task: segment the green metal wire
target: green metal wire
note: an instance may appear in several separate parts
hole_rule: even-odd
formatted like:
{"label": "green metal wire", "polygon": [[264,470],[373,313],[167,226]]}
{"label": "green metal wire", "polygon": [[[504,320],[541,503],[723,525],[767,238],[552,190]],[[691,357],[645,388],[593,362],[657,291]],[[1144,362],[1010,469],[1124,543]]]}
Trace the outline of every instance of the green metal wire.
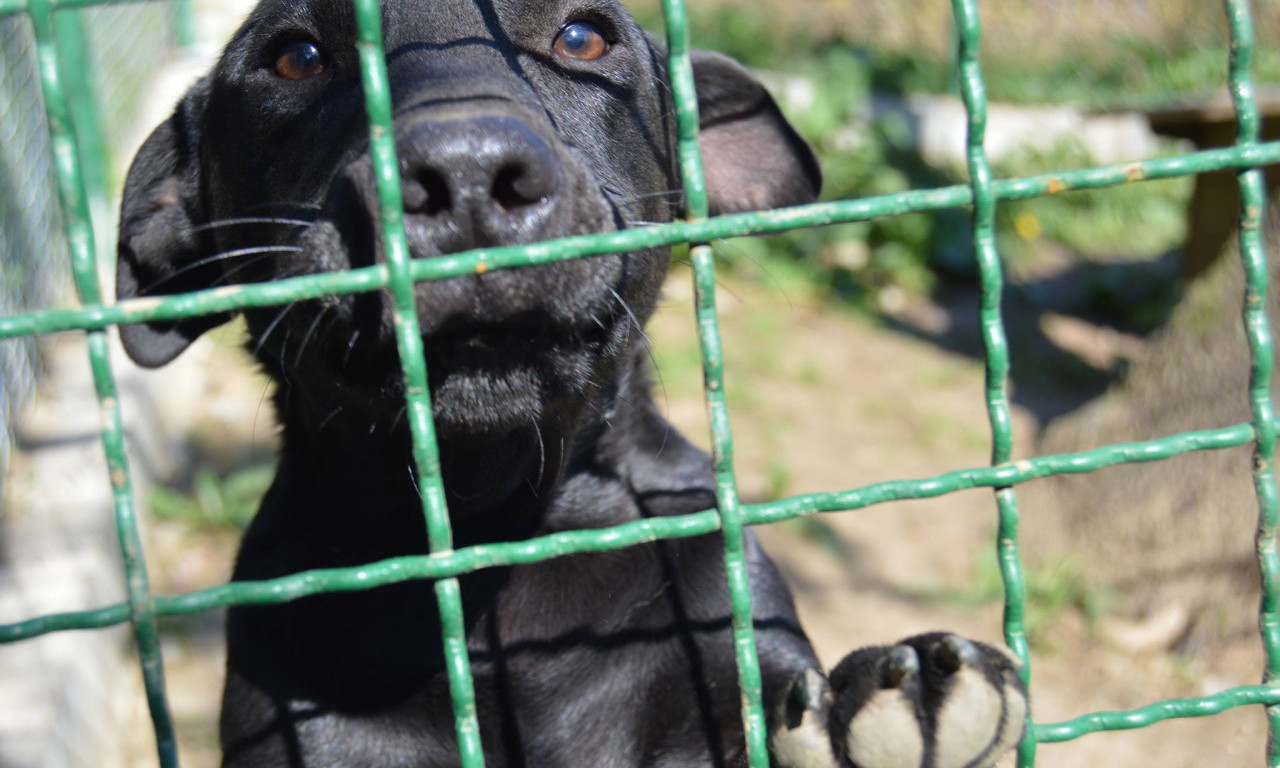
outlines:
{"label": "green metal wire", "polygon": [[[976,5],[972,0],[957,0],[955,7],[957,26],[961,31],[959,51],[962,90],[970,121],[968,163],[974,190],[974,242],[982,283],[981,322],[986,353],[986,399],[993,438],[992,461],[996,466],[1012,459],[1012,425],[1007,396],[1009,360],[1001,313],[1002,269],[996,249],[994,230],[995,201],[992,191],[991,169],[985,153],[986,96],[978,60],[980,29]],[[1017,541],[1019,520],[1016,494],[1011,486],[995,490],[999,518],[997,552],[1005,593],[1004,632],[1007,644],[1021,662],[1020,676],[1024,685],[1030,690],[1031,663],[1023,617],[1026,592],[1019,561]],[[1035,743],[1031,711],[1028,711],[1028,732],[1020,745],[1020,766],[1035,765]]]}
{"label": "green metal wire", "polygon": [[[656,540],[722,534],[749,763],[754,768],[769,765],[758,660],[753,635],[750,586],[744,559],[744,527],[818,513],[853,510],[894,500],[926,498],[980,486],[995,489],[1000,524],[997,545],[1006,591],[1005,635],[1029,675],[1027,647],[1021,620],[1025,592],[1018,563],[1016,485],[1041,477],[1097,471],[1102,467],[1254,444],[1259,516],[1257,547],[1264,585],[1259,624],[1268,658],[1262,685],[1236,688],[1199,699],[1166,700],[1129,712],[1091,713],[1063,723],[1033,725],[1021,750],[1022,766],[1034,764],[1035,744],[1069,740],[1098,731],[1142,727],[1162,720],[1209,715],[1239,706],[1265,704],[1271,721],[1268,764],[1280,766],[1276,735],[1280,720],[1280,558],[1276,554],[1277,498],[1273,467],[1277,424],[1269,392],[1273,353],[1266,308],[1267,270],[1259,225],[1265,201],[1260,166],[1280,162],[1280,142],[1259,143],[1256,101],[1249,75],[1254,30],[1246,0],[1224,0],[1233,40],[1229,79],[1240,125],[1236,146],[1175,157],[1011,180],[993,180],[983,146],[986,117],[985,88],[978,60],[980,24],[975,0],[953,0],[962,91],[969,117],[968,185],[709,219],[697,141],[698,119],[683,1],[664,0],[681,167],[688,203],[688,221],[617,233],[576,237],[529,246],[484,249],[432,260],[412,261],[405,241],[378,1],[356,0],[362,72],[381,207],[385,263],[363,269],[102,306],[85,187],[85,160],[76,147],[94,139],[80,128],[94,113],[90,103],[68,104],[65,84],[79,73],[67,47],[74,24],[55,22],[55,11],[128,0],[0,0],[0,16],[27,11],[34,25],[58,181],[82,308],[0,317],[0,339],[71,330],[87,330],[128,586],[127,602],[86,611],[49,615],[0,626],[0,644],[56,632],[132,623],[139,650],[162,766],[177,765],[155,620],[228,606],[277,604],[324,592],[361,590],[411,580],[435,580],[462,765],[477,768],[483,761],[457,577],[480,569],[538,562],[572,553],[608,551]],[[608,529],[559,533],[526,541],[478,545],[455,551],[444,498],[412,283],[596,255],[876,218],[972,205],[975,247],[983,286],[981,317],[987,360],[986,403],[993,436],[992,465],[915,480],[892,481],[841,492],[804,495],[765,504],[741,504],[733,472],[733,446],[724,389],[723,357],[715,310],[713,261],[706,245],[694,245],[696,306],[711,427],[718,508],[680,517],[639,521]],[[389,290],[395,301],[397,342],[405,378],[414,454],[431,552],[351,568],[316,570],[262,582],[237,583],[183,595],[151,596],[134,516],[119,408],[105,344],[105,328],[119,323],[170,319],[273,305],[331,294]],[[1014,462],[1007,391],[1009,357],[1000,311],[1002,279],[993,226],[997,202],[1223,169],[1238,170],[1242,189],[1241,252],[1248,278],[1244,312],[1252,358],[1252,423]],[[92,92],[70,83],[73,94]]]}
{"label": "green metal wire", "polygon": [[[724,383],[724,359],[716,312],[714,255],[705,241],[693,244],[690,253],[694,276],[696,322],[699,333],[706,401],[711,429],[712,463],[723,539],[725,572],[731,602],[732,630],[748,762],[751,768],[768,768],[769,761],[761,675],[754,633],[752,601],[745,551],[744,521],[733,466],[733,443]],[[677,120],[678,152],[686,200],[686,215],[689,222],[705,221],[708,215],[708,201],[698,141],[699,113],[693,71],[689,53],[689,36],[684,4],[681,0],[664,0],[663,6],[669,51],[668,68]]]}
{"label": "green metal wire", "polygon": [[1163,700],[1145,707],[1121,712],[1099,712],[1087,714],[1063,723],[1037,725],[1035,729],[1035,738],[1040,744],[1072,740],[1091,733],[1142,728],[1167,720],[1209,716],[1245,705],[1265,705],[1270,707],[1280,703],[1280,686],[1243,686],[1230,689],[1211,696]]}
{"label": "green metal wire", "polygon": [[[612,233],[578,236],[529,245],[481,249],[410,263],[410,273],[414,281],[437,280],[501,269],[547,264],[581,257],[625,252],[692,242],[705,242],[741,236],[775,234],[805,228],[869,220],[911,213],[940,211],[972,204],[972,190],[967,184],[755,213],[727,215],[704,221],[670,223]],[[275,305],[324,296],[370,292],[390,286],[388,267],[381,264],[349,271],[283,279],[265,284],[228,286],[169,297],[133,299],[108,306],[68,310],[51,310],[0,317],[0,339],[77,330],[98,329],[125,323],[175,319]],[[1129,183],[1167,179],[1225,169],[1235,169],[1280,163],[1280,140],[1247,147],[1217,149],[1173,157],[993,182],[993,194],[997,200],[1016,200],[1066,192],[1106,188]]]}
{"label": "green metal wire", "polygon": [[107,195],[106,186],[107,169],[105,144],[98,117],[100,111],[95,101],[90,75],[89,50],[81,12],[54,13],[55,27],[55,39],[59,42],[58,53],[61,58],[60,69],[75,136],[83,185],[90,210],[95,206],[105,207]]}
{"label": "green metal wire", "polygon": [[[1274,353],[1267,307],[1269,273],[1262,239],[1261,224],[1266,204],[1265,184],[1261,170],[1251,169],[1239,173],[1241,200],[1239,248],[1246,276],[1243,318],[1252,358],[1250,397],[1257,437],[1254,453],[1254,484],[1259,503],[1259,519],[1256,541],[1263,595],[1259,611],[1259,627],[1267,658],[1263,678],[1264,685],[1280,682],[1280,620],[1276,614],[1280,597],[1280,558],[1276,553],[1277,527],[1280,518],[1274,469],[1276,427],[1270,390]],[[1254,88],[1249,73],[1254,44],[1254,33],[1249,4],[1243,0],[1226,0],[1225,4],[1231,36],[1229,86],[1237,114],[1237,147],[1257,144],[1260,123]],[[1267,758],[1269,766],[1280,766],[1280,707],[1273,701],[1267,708],[1269,727]]]}
{"label": "green metal wire", "polygon": [[[453,537],[446,504],[434,428],[422,339],[409,264],[411,257],[403,223],[404,214],[392,116],[392,101],[382,37],[382,21],[378,0],[354,0],[358,30],[358,45],[370,134],[370,151],[378,191],[385,256],[394,303],[394,327],[404,375],[408,422],[411,430],[418,485],[432,553],[447,553],[453,550]],[[439,579],[434,585],[439,609],[446,669],[452,698],[459,749],[463,768],[483,768],[484,760],[477,717],[473,681],[467,647],[460,588],[456,577]]]}
{"label": "green metal wire", "polygon": [[47,8],[53,11],[102,5],[114,5],[128,3],[139,3],[150,2],[154,0],[56,0],[52,2],[48,0],[41,3],[34,3],[27,0],[0,0],[0,16],[21,13],[35,14],[38,8]]}
{"label": "green metal wire", "polygon": [[[165,694],[163,665],[152,598],[137,523],[125,445],[122,416],[105,331],[97,330],[88,332],[89,357],[102,421],[102,436],[115,510],[118,536],[123,556],[129,612],[156,738],[159,761],[166,768],[177,765],[176,740]],[[72,113],[63,85],[62,58],[56,37],[54,13],[45,0],[31,0],[29,6],[56,170],[57,185],[75,281],[82,305],[89,307],[102,305],[93,230]]]}
{"label": "green metal wire", "polygon": [[[713,509],[689,515],[638,521],[604,529],[564,532],[517,542],[476,545],[435,555],[394,558],[358,567],[313,570],[262,582],[238,582],[188,594],[154,597],[158,616],[189,615],[228,606],[278,604],[329,591],[357,591],[411,580],[446,578],[487,568],[529,564],[572,554],[611,551],[653,541],[707,535],[720,529],[719,517]],[[1257,435],[1251,423],[1226,428],[1185,433],[1152,441],[1110,445],[1080,453],[1043,456],[998,466],[959,470],[927,478],[883,482],[851,490],[801,495],[767,503],[742,505],[747,525],[772,524],[811,514],[845,512],[896,501],[931,498],[980,487],[1007,487],[1055,475],[1084,474],[1120,464],[1159,461],[1193,452],[1228,449],[1252,443]],[[23,640],[56,631],[99,628],[128,621],[127,607],[123,604],[90,611],[47,616],[0,626],[0,643]]]}
{"label": "green metal wire", "polygon": [[[967,162],[973,191],[973,217],[974,245],[982,287],[980,317],[986,364],[986,402],[992,437],[992,465],[1008,464],[1012,457],[1012,421],[1008,401],[1009,350],[1001,312],[1003,285],[1002,267],[995,243],[995,197],[990,164],[984,146],[987,115],[987,100],[979,59],[981,31],[976,0],[953,0],[953,10],[958,38],[958,52],[961,92],[968,116]],[[999,521],[996,544],[1005,595],[1004,632],[1006,643],[1021,663],[1019,674],[1025,686],[1030,689],[1031,663],[1023,617],[1026,592],[1019,559],[1018,538],[1019,515],[1016,493],[1011,485],[994,489]],[[1036,746],[1032,716],[1029,710],[1027,732],[1019,747],[1020,766],[1034,766]]]}
{"label": "green metal wire", "polygon": [[178,47],[184,49],[189,48],[195,43],[197,38],[192,0],[175,0],[174,17],[174,23],[175,37]]}

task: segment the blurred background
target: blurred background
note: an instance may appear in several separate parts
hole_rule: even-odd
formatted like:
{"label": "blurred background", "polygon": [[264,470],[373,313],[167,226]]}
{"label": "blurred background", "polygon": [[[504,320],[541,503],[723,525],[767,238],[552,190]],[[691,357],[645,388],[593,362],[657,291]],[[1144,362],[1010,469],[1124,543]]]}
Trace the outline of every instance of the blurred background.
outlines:
{"label": "blurred background", "polygon": [[[968,210],[951,210],[715,244],[739,480],[749,502],[931,475],[990,463],[976,275]],[[1222,173],[1000,204],[996,237],[1006,274],[1016,457],[1072,451],[1247,421],[1248,354],[1238,318],[1242,283],[1232,235],[1238,202],[1233,175]],[[1045,722],[1258,682],[1263,662],[1256,631],[1258,594],[1249,449],[1245,448],[1019,486],[1036,720]],[[1226,99],[1227,32],[1220,4],[1180,0],[984,0],[983,69],[991,105],[987,147],[998,178],[1165,157],[1232,142],[1234,117]],[[757,71],[822,158],[828,200],[862,197],[965,183],[965,118],[956,83],[951,5],[940,0],[703,0],[689,3],[695,44],[731,54]],[[0,623],[117,601],[123,592],[83,340],[70,333],[56,339],[0,341]],[[275,432],[266,383],[240,349],[240,327],[217,331],[163,372],[140,372],[118,359],[136,479],[147,511],[148,558],[155,590],[180,593],[226,581],[238,538],[272,476]],[[996,515],[989,489],[785,523],[759,532],[793,586],[807,628],[828,665],[853,647],[938,628],[999,641],[1002,592],[994,555]],[[0,767],[150,765],[155,755],[127,633],[116,628],[0,647]],[[110,262],[114,200],[133,150],[213,58],[248,7],[199,0],[186,47],[172,5],[138,4],[61,14],[59,36],[80,36],[96,105],[87,142],[103,150],[83,157],[94,184],[98,247]],[[0,313],[73,304],[28,23],[21,16],[0,16]],[[1255,708],[1040,748],[1038,766],[1260,765],[1265,741],[1264,713]],[[216,765],[216,716],[221,684],[221,615],[163,622],[169,686],[185,766]],[[686,255],[677,248],[662,308],[650,329],[658,403],[684,433],[705,446],[707,433]],[[1280,138],[1280,5],[1258,2],[1254,73],[1267,138]],[[657,2],[628,3],[650,28],[661,28]]]}

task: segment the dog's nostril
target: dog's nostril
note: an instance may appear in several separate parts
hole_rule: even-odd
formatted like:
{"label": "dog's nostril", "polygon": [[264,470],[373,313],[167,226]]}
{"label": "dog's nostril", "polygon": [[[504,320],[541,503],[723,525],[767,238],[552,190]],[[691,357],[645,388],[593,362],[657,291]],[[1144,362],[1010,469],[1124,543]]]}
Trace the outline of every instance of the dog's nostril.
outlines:
{"label": "dog's nostril", "polygon": [[449,208],[451,204],[451,197],[447,182],[441,175],[430,171],[425,171],[406,178],[402,181],[402,194],[404,207],[407,212],[428,215],[434,215]]}
{"label": "dog's nostril", "polygon": [[495,176],[491,196],[505,210],[509,211],[537,203],[544,199],[546,191],[546,185],[523,165],[511,164],[502,167]]}

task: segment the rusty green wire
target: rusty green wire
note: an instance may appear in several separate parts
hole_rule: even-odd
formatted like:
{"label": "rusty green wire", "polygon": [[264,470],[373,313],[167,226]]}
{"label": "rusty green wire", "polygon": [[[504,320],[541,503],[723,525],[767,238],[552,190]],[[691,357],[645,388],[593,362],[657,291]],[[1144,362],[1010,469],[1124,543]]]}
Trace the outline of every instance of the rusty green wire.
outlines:
{"label": "rusty green wire", "polygon": [[[706,241],[693,243],[690,252],[693,267],[696,318],[703,367],[705,396],[711,430],[712,465],[724,554],[724,568],[731,604],[731,623],[748,763],[751,768],[769,768],[761,673],[754,633],[751,589],[745,551],[745,526],[733,465],[733,445],[724,380],[724,358],[716,311],[714,255]],[[688,23],[683,0],[664,0],[663,7],[669,53],[668,69],[677,120],[678,154],[686,201],[686,216],[689,223],[707,220],[708,200],[699,147],[699,111],[689,48]]]}
{"label": "rusty green wire", "polygon": [[[177,765],[177,746],[164,686],[164,671],[154,607],[138,526],[125,443],[122,415],[105,330],[88,331],[89,358],[102,424],[101,434],[114,504],[117,533],[123,557],[129,621],[132,626],[156,740],[159,762],[166,768]],[[98,261],[86,187],[73,115],[92,112],[92,105],[71,106],[63,84],[67,82],[83,82],[82,77],[67,77],[63,70],[68,61],[60,52],[55,30],[55,15],[47,0],[31,0],[28,7],[36,44],[37,61],[49,127],[59,197],[76,287],[83,307],[101,306],[103,302],[98,275]],[[87,89],[79,88],[72,95],[88,99]]]}
{"label": "rusty green wire", "polygon": [[[392,291],[395,333],[404,376],[407,405],[406,415],[411,431],[417,483],[425,518],[430,549],[433,554],[447,553],[453,550],[453,536],[446,503],[432,413],[422,338],[409,266],[411,258],[403,221],[404,213],[392,115],[392,100],[382,36],[382,20],[378,0],[354,0],[358,32],[358,46],[369,125],[370,151],[380,205],[385,262]],[[484,762],[459,584],[456,576],[439,579],[434,584],[440,618],[445,662],[455,717],[455,729],[463,768],[483,768]]]}
{"label": "rusty green wire", "polygon": [[[721,529],[715,509],[687,515],[643,520],[603,529],[563,532],[524,541],[476,545],[435,555],[392,558],[360,566],[307,571],[260,582],[239,582],[190,593],[154,598],[159,617],[189,615],[229,606],[277,604],[331,591],[355,591],[413,580],[447,578],[495,567],[530,564],[570,554],[611,551],[653,541],[706,535]],[[1110,445],[1080,453],[1043,456],[998,466],[960,470],[927,478],[883,482],[845,491],[800,495],[766,503],[744,504],[744,522],[749,525],[773,524],[808,515],[854,511],[889,502],[929,498],[980,487],[1006,487],[1056,475],[1089,473],[1120,464],[1160,461],[1188,453],[1227,449],[1252,443],[1257,435],[1251,423],[1186,433],[1151,441]],[[129,621],[127,604],[119,604],[94,610],[44,616],[17,623],[0,625],[0,643],[21,641],[57,631],[97,629]]]}
{"label": "rusty green wire", "polygon": [[[703,221],[664,224],[603,234],[577,236],[530,245],[486,248],[410,263],[413,281],[437,280],[500,269],[546,264],[580,257],[617,253],[691,242],[706,242],[741,236],[777,234],[804,228],[862,221],[919,212],[934,212],[972,204],[972,190],[967,184],[850,200],[834,201],[774,211],[726,215]],[[125,323],[188,318],[207,314],[276,305],[323,296],[369,292],[390,286],[388,268],[381,264],[348,271],[283,279],[268,284],[232,285],[174,296],[131,299],[108,306],[50,310],[0,317],[0,339],[77,330],[98,329]],[[1280,164],[1280,141],[1249,146],[1208,150],[1179,156],[995,181],[992,191],[998,201],[1017,200],[1225,170]]]}
{"label": "rusty green wire", "polygon": [[[1274,468],[1276,425],[1270,387],[1274,355],[1273,341],[1267,309],[1269,271],[1261,231],[1266,203],[1265,184],[1261,169],[1243,169],[1238,176],[1241,194],[1239,248],[1246,276],[1243,319],[1252,359],[1250,396],[1254,427],[1257,431],[1254,453],[1254,483],[1259,505],[1256,551],[1260,569],[1263,594],[1259,610],[1259,629],[1267,657],[1262,682],[1274,685],[1280,678],[1280,619],[1276,616],[1280,595],[1280,559],[1276,552],[1277,528],[1280,517]],[[1249,4],[1244,0],[1225,0],[1231,39],[1229,87],[1237,115],[1237,147],[1257,145],[1260,124],[1255,92],[1249,71],[1254,47],[1254,33]],[[1269,728],[1268,765],[1280,767],[1280,708],[1274,700],[1267,707]]]}
{"label": "rusty green wire", "polygon": [[[697,142],[698,121],[683,1],[664,0],[682,174],[688,202],[687,221],[617,233],[576,237],[528,246],[484,249],[433,260],[412,261],[405,243],[378,0],[355,0],[373,157],[379,192],[387,263],[357,270],[103,306],[74,127],[83,105],[68,106],[62,83],[74,78],[75,57],[60,59],[55,10],[133,0],[0,0],[0,16],[24,11],[33,19],[58,176],[81,308],[0,317],[0,339],[71,330],[86,330],[104,424],[103,433],[128,588],[126,603],[0,625],[0,644],[56,632],[131,623],[138,648],[162,766],[177,765],[173,734],[165,697],[155,618],[201,612],[227,606],[276,604],[323,592],[360,590],[410,580],[435,580],[462,765],[475,768],[483,764],[457,577],[484,568],[537,562],[573,553],[607,551],[656,540],[721,533],[733,610],[733,640],[743,698],[743,721],[751,768],[769,766],[748,579],[743,555],[744,527],[818,513],[854,510],[894,500],[931,497],[979,486],[994,489],[1000,526],[996,545],[1006,588],[1005,636],[1030,673],[1021,615],[1025,594],[1018,566],[1016,485],[1029,480],[1248,444],[1255,445],[1255,482],[1260,508],[1257,547],[1264,583],[1259,625],[1268,656],[1263,682],[1196,699],[1168,700],[1126,712],[1089,713],[1064,723],[1032,725],[1021,750],[1022,766],[1034,764],[1035,745],[1259,704],[1268,707],[1271,728],[1268,764],[1280,765],[1275,736],[1280,725],[1280,560],[1276,554],[1277,504],[1273,465],[1277,425],[1269,392],[1273,347],[1266,315],[1266,263],[1259,227],[1264,201],[1260,166],[1280,162],[1280,143],[1258,143],[1256,100],[1249,74],[1254,28],[1246,0],[1224,0],[1233,39],[1229,81],[1240,124],[1236,146],[1175,157],[1011,180],[993,180],[983,145],[987,100],[979,62],[980,24],[975,0],[953,0],[962,91],[968,115],[968,185],[709,219]],[[263,582],[237,583],[183,595],[151,596],[138,538],[120,415],[105,343],[105,329],[112,325],[274,305],[322,295],[390,290],[395,302],[397,341],[404,372],[416,467],[432,553],[349,568],[309,571]],[[689,515],[455,550],[443,495],[420,334],[412,296],[414,282],[678,243],[694,243],[696,306],[712,435],[718,507]],[[759,504],[741,504],[733,472],[733,445],[724,393],[723,361],[714,302],[714,265],[706,241],[972,205],[975,247],[983,288],[981,316],[987,363],[986,401],[993,441],[991,466]],[[1006,389],[1009,360],[1000,308],[1002,282],[993,224],[997,202],[1224,169],[1238,171],[1242,190],[1241,253],[1248,278],[1244,312],[1253,362],[1251,423],[1014,462]]]}
{"label": "rusty green wire", "polygon": [[[957,54],[961,91],[968,118],[967,161],[972,191],[973,242],[981,282],[980,322],[985,353],[985,395],[992,440],[991,462],[997,466],[1010,462],[1013,448],[1012,419],[1008,403],[1009,349],[1002,316],[1003,272],[995,241],[995,216],[996,202],[991,169],[985,148],[987,98],[979,60],[981,29],[976,0],[953,0],[953,12],[958,41]],[[998,515],[997,556],[1004,587],[1004,632],[1006,643],[1020,662],[1020,678],[1030,690],[1031,661],[1023,619],[1026,590],[1022,575],[1018,546],[1019,515],[1016,493],[1012,486],[998,486],[994,489]],[[1019,747],[1019,764],[1025,767],[1034,765],[1036,744],[1032,710],[1028,712],[1028,729]]]}

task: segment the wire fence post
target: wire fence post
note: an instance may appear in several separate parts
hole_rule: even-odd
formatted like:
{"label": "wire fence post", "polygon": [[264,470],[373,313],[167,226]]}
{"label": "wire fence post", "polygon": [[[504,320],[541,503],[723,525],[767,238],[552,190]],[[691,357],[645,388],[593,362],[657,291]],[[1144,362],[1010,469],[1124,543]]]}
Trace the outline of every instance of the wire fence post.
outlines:
{"label": "wire fence post", "polygon": [[[961,90],[968,117],[967,162],[973,194],[973,236],[981,283],[980,318],[986,365],[986,402],[992,438],[992,465],[1007,465],[1012,459],[1012,421],[1008,403],[1009,348],[1002,317],[1003,270],[996,247],[994,230],[996,198],[994,194],[991,168],[985,150],[987,98],[979,60],[981,36],[980,18],[975,0],[952,0],[958,41],[957,52]],[[1020,677],[1030,691],[1030,655],[1023,620],[1025,589],[1019,558],[1018,541],[1019,514],[1016,493],[1012,485],[995,487],[998,515],[997,552],[1005,593],[1004,625],[1006,642],[1021,662]],[[1020,746],[1020,766],[1029,767],[1035,763],[1035,729],[1029,709],[1026,735]]]}
{"label": "wire fence post", "polygon": [[[124,560],[129,612],[156,738],[159,760],[163,768],[177,767],[176,741],[164,687],[164,670],[152,596],[138,528],[120,405],[104,329],[88,332],[89,357],[102,420],[102,440],[108,463],[108,477],[113,492],[118,536]],[[37,57],[49,126],[58,188],[75,281],[83,308],[89,311],[103,303],[97,267],[97,253],[73,115],[64,86],[53,8],[48,0],[29,0],[28,6],[36,41]]]}
{"label": "wire fence post", "polygon": [[195,43],[197,38],[195,16],[193,8],[193,0],[174,0],[174,29],[175,41],[179,49],[184,50],[190,49]]}
{"label": "wire fence post", "polygon": [[[705,396],[711,428],[712,461],[723,540],[725,573],[731,601],[731,623],[742,705],[742,716],[748,762],[751,768],[768,768],[769,760],[761,675],[754,631],[749,574],[745,554],[745,527],[733,465],[733,444],[724,381],[724,359],[716,312],[714,255],[709,244],[701,242],[692,245],[690,253],[693,264],[696,314],[703,368]],[[689,34],[684,0],[663,0],[668,46],[668,69],[677,120],[678,153],[685,194],[687,221],[706,221],[709,208],[698,139],[699,119],[697,96],[689,49]]]}
{"label": "wire fence post", "polygon": [[[386,56],[383,44],[381,12],[377,0],[355,0],[359,40],[358,45],[368,119],[372,158],[378,194],[388,277],[394,298],[395,330],[404,378],[408,422],[411,430],[417,481],[432,555],[446,554],[453,550],[452,530],[446,505],[434,428],[423,345],[409,264],[411,257],[403,223],[404,214],[392,119],[392,96],[386,70]],[[456,734],[463,768],[483,768],[484,762],[459,584],[456,576],[437,580],[435,587],[442,629],[446,668],[455,717]]]}
{"label": "wire fence post", "polygon": [[90,75],[89,42],[85,34],[82,11],[71,9],[54,12],[55,35],[67,100],[72,119],[82,176],[91,215],[105,213],[108,209],[106,145],[102,133],[99,110]]}
{"label": "wire fence post", "polygon": [[[1276,616],[1280,597],[1280,557],[1276,553],[1277,525],[1280,520],[1274,466],[1277,431],[1270,389],[1274,356],[1273,341],[1267,307],[1269,275],[1262,231],[1267,201],[1262,170],[1253,167],[1237,174],[1242,198],[1239,220],[1239,250],[1246,276],[1243,317],[1252,361],[1250,399],[1256,438],[1254,445],[1254,483],[1260,509],[1256,545],[1262,584],[1262,597],[1259,609],[1259,630],[1266,654],[1263,684],[1280,682],[1280,619]],[[1257,146],[1260,124],[1255,92],[1250,73],[1255,38],[1250,6],[1247,0],[1224,0],[1231,37],[1231,54],[1229,64],[1229,86],[1237,118],[1236,147]],[[1273,768],[1280,766],[1280,707],[1273,703],[1267,707],[1268,729],[1267,762]]]}

